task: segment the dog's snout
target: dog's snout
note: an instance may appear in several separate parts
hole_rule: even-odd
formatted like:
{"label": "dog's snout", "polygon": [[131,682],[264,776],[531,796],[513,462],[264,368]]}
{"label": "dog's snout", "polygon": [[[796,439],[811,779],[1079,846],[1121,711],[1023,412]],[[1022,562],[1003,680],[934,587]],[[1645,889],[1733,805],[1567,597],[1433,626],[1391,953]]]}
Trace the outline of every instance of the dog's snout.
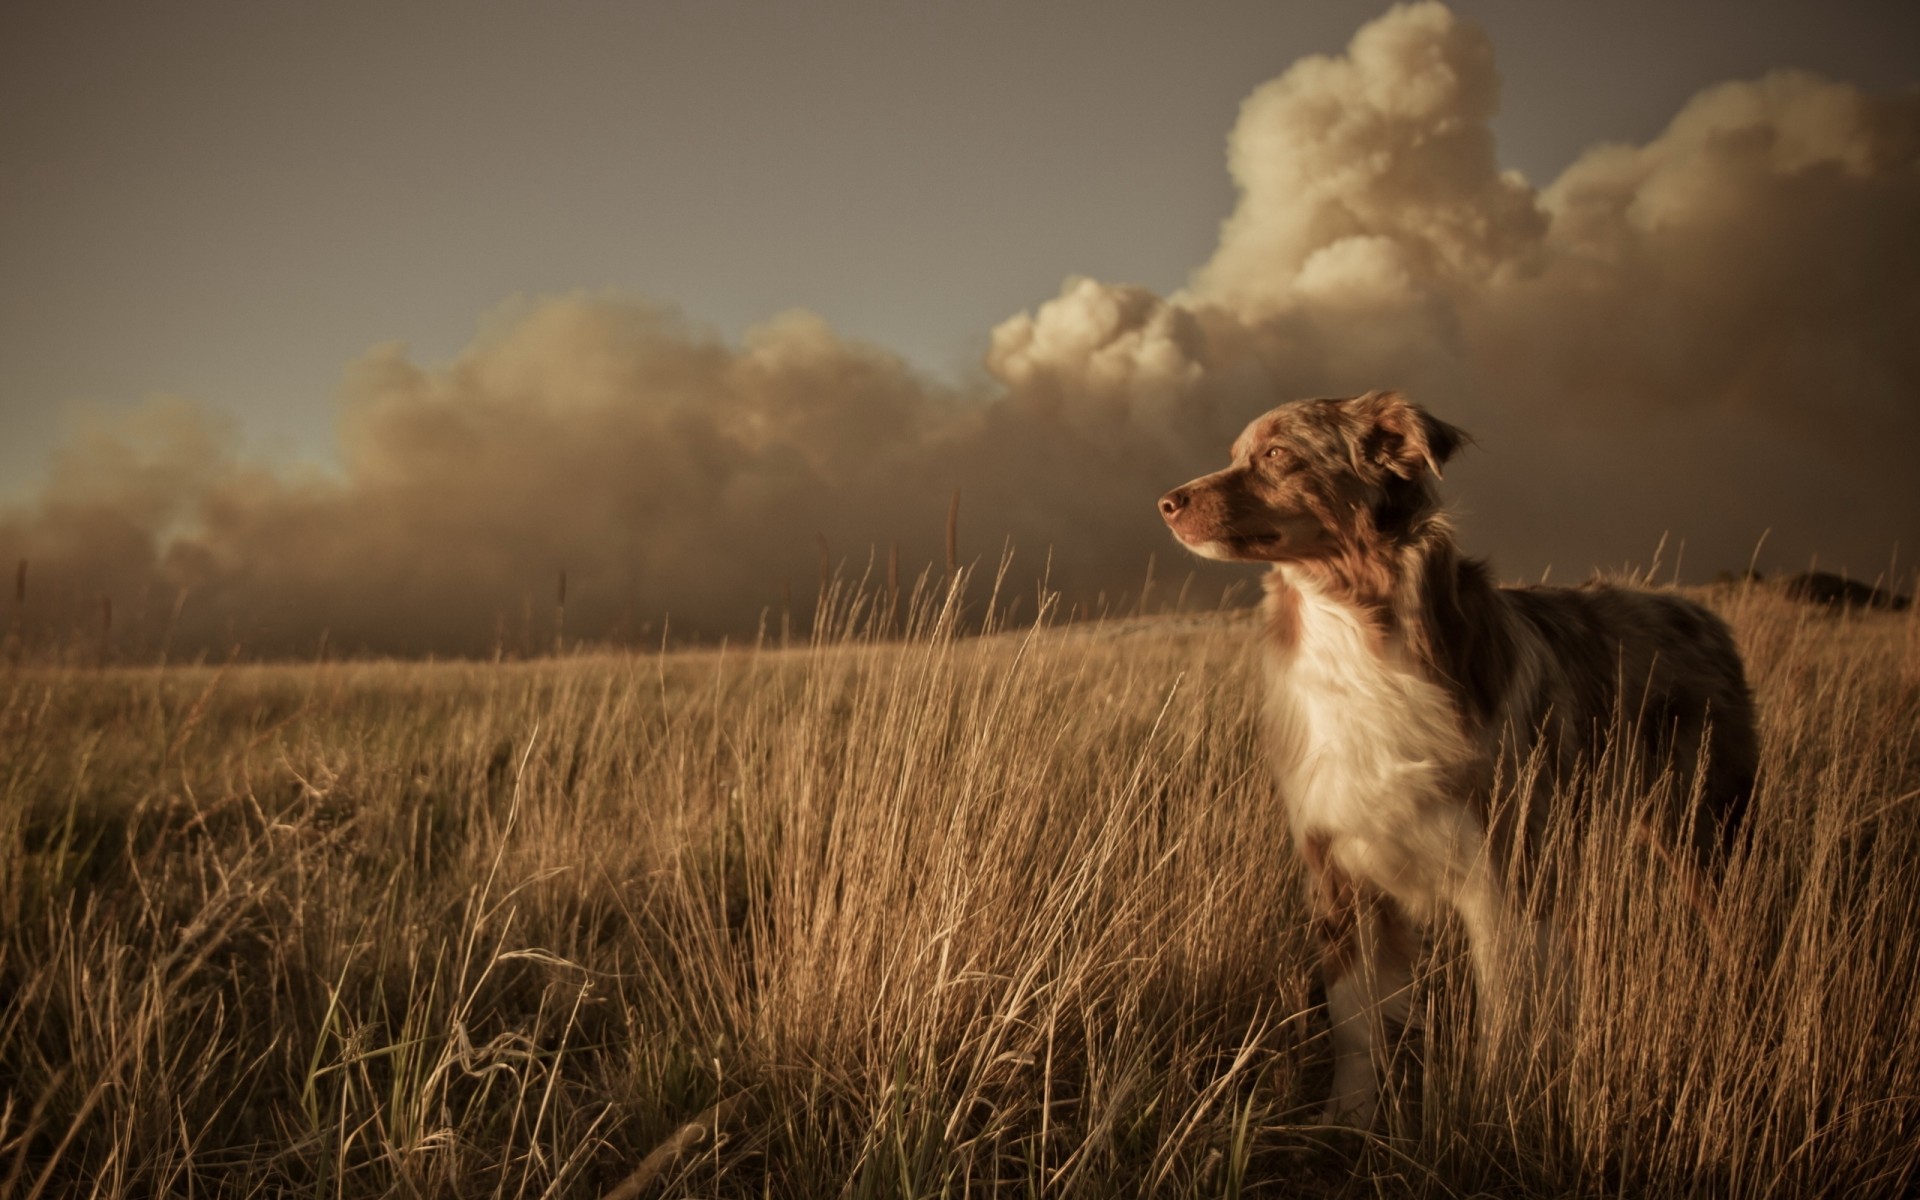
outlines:
{"label": "dog's snout", "polygon": [[1183,487],[1172,490],[1165,494],[1159,501],[1158,507],[1164,518],[1170,519],[1176,516],[1187,506],[1189,498],[1187,490]]}

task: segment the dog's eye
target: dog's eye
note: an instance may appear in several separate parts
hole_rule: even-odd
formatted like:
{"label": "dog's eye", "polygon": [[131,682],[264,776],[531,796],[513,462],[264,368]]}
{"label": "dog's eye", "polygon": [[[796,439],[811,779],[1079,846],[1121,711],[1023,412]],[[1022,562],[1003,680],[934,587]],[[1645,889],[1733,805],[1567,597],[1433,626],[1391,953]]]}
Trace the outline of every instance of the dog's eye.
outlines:
{"label": "dog's eye", "polygon": [[1279,458],[1282,452],[1280,446],[1271,446],[1266,449],[1263,454],[1263,459],[1272,460]]}

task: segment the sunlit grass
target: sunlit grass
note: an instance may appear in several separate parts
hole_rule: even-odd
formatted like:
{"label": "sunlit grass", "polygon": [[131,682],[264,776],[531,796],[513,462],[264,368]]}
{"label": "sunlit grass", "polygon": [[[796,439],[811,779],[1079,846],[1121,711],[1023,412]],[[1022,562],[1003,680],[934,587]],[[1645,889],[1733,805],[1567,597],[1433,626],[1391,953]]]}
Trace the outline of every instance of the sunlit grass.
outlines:
{"label": "sunlit grass", "polygon": [[1327,1083],[1325,1037],[1297,868],[1256,748],[1251,628],[1229,617],[959,633],[956,597],[919,603],[902,635],[879,637],[856,598],[811,643],[487,665],[374,663],[99,670],[12,666],[0,688],[0,1195],[590,1195],[616,1187],[642,1164],[651,1194],[819,1196],[1011,1194],[1899,1194],[1920,1159],[1920,619],[1831,615],[1752,588],[1717,596],[1743,642],[1764,715],[1764,763],[1750,846],[1729,876],[1715,933],[1662,882],[1659,860],[1607,821],[1589,831],[1556,921],[1576,971],[1554,1053],[1483,1075],[1470,1068],[1469,995],[1457,931],[1437,937],[1418,986],[1422,1023],[1393,1067],[1390,1112],[1373,1137],[1305,1128]]}

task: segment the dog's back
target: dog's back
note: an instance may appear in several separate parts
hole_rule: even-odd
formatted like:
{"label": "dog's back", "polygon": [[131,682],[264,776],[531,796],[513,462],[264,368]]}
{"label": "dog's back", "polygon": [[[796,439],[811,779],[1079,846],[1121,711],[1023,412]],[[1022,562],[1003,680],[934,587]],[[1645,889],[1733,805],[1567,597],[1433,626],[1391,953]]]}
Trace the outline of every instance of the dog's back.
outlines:
{"label": "dog's back", "polygon": [[1615,795],[1659,799],[1654,817],[1662,836],[1691,843],[1703,861],[1709,861],[1736,836],[1750,795],[1758,756],[1752,703],[1737,648],[1727,625],[1707,608],[1678,594],[1592,583],[1578,588],[1524,587],[1499,589],[1522,659],[1533,663],[1516,671],[1510,744],[1524,749],[1537,741],[1548,778],[1559,782],[1597,774]]}

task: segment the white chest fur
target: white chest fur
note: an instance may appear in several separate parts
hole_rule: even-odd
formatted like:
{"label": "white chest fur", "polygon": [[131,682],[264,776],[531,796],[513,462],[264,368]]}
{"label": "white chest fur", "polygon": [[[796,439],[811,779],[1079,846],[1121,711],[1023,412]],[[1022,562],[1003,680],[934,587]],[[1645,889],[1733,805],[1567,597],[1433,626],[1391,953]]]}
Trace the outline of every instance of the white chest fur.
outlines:
{"label": "white chest fur", "polygon": [[1449,901],[1482,844],[1480,818],[1456,793],[1466,764],[1474,756],[1449,695],[1421,674],[1391,638],[1384,639],[1361,612],[1318,591],[1309,580],[1290,576],[1296,609],[1293,638],[1268,646],[1266,711],[1271,754],[1295,839],[1325,838],[1329,855],[1343,870],[1372,881],[1424,917]]}

